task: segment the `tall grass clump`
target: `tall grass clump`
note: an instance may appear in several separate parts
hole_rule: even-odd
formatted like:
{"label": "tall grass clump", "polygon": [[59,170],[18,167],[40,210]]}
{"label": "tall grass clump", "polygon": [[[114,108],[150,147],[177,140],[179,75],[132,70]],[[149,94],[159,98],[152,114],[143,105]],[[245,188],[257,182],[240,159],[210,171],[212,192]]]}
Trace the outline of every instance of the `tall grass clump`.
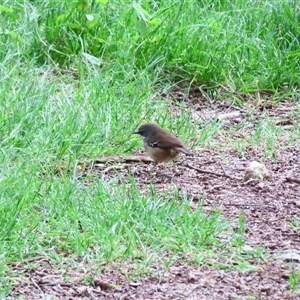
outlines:
{"label": "tall grass clump", "polygon": [[184,81],[202,85],[227,84],[240,91],[274,90],[287,86],[298,86],[299,78],[299,7],[296,1],[241,1],[237,0],[225,1],[144,1],[137,2],[127,1],[120,2],[115,0],[103,1],[53,1],[6,1],[3,6],[12,11],[2,13],[6,36],[26,44],[26,53],[41,64],[57,63],[61,65],[70,65],[82,60],[82,54],[85,53],[96,59],[92,60],[100,68],[113,64],[130,65],[135,74],[145,70],[152,74],[160,72],[159,81]]}

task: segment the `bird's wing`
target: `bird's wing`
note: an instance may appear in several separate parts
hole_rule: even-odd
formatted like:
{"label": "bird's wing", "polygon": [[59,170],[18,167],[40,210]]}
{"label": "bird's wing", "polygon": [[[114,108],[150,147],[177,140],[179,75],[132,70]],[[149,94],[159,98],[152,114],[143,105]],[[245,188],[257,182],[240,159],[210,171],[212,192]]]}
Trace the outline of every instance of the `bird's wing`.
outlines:
{"label": "bird's wing", "polygon": [[179,152],[181,152],[187,155],[192,155],[192,152],[191,152],[187,149],[186,148],[181,142],[173,141],[157,141],[155,142],[150,144],[151,147],[168,148],[174,149],[175,150]]}
{"label": "bird's wing", "polygon": [[183,147],[183,146],[180,142],[172,141],[167,141],[163,140],[165,141],[157,141],[154,143],[152,144],[155,144],[155,147],[166,148],[172,148]]}

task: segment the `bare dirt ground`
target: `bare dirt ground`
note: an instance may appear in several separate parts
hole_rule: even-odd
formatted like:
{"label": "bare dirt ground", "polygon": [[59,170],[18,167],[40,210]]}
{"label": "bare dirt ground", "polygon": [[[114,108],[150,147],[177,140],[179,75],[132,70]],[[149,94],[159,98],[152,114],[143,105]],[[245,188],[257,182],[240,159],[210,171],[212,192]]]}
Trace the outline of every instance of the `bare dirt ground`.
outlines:
{"label": "bare dirt ground", "polygon": [[[20,274],[8,299],[77,299],[300,299],[300,289],[290,292],[289,277],[293,270],[299,272],[300,254],[300,235],[299,226],[300,204],[300,162],[299,146],[294,143],[288,145],[284,131],[279,141],[280,149],[276,150],[277,155],[275,160],[266,157],[264,150],[250,145],[242,155],[228,147],[214,149],[210,148],[200,151],[194,150],[197,154],[191,158],[180,158],[178,163],[172,166],[160,165],[154,169],[155,175],[150,182],[162,191],[169,189],[171,185],[178,187],[181,193],[191,196],[191,209],[197,209],[200,199],[199,195],[204,195],[204,209],[208,212],[216,208],[221,209],[222,215],[236,221],[239,215],[243,215],[245,222],[245,236],[246,246],[250,249],[263,248],[268,255],[259,262],[255,261],[257,268],[252,271],[237,270],[230,268],[224,270],[205,265],[201,266],[193,265],[183,262],[176,262],[167,272],[161,265],[153,266],[151,275],[142,277],[137,281],[129,281],[126,276],[130,269],[130,265],[106,267],[90,285],[81,279],[91,272],[91,267],[79,262],[76,268],[66,267],[63,272],[43,258],[36,258],[30,266],[27,262],[11,265],[12,269]],[[266,95],[261,103],[248,100],[248,108],[240,108],[225,102],[208,103],[202,99],[200,94],[194,93],[187,100],[193,107],[193,118],[208,121],[211,116],[217,116],[227,122],[228,130],[235,124],[247,117],[251,125],[243,134],[251,135],[258,121],[265,116],[273,116],[276,124],[287,131],[296,126],[300,126],[298,109],[293,102],[288,100],[277,105],[269,103]],[[129,170],[143,190],[148,185],[151,165],[146,157],[142,156],[143,161],[138,162],[133,158],[117,158],[113,168],[102,163],[112,158],[99,159],[92,167],[99,173],[108,177],[115,176],[115,166],[119,175],[123,174],[125,181]],[[245,169],[251,161],[263,162],[271,175],[263,181],[255,180],[245,181],[243,177]],[[175,96],[177,100],[182,101],[182,95],[179,91]],[[219,135],[220,142],[226,141],[226,136]],[[200,173],[198,169],[212,173]],[[241,133],[237,131],[236,136],[241,137]],[[249,108],[254,109],[249,115]],[[176,110],[176,104],[172,109]]]}

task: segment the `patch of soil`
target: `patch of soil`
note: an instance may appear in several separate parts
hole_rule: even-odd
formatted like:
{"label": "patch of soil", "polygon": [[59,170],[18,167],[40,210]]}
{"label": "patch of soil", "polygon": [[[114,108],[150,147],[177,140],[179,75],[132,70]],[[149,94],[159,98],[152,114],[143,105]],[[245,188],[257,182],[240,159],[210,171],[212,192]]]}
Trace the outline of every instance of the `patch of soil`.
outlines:
{"label": "patch of soil", "polygon": [[89,284],[86,278],[95,273],[83,262],[75,268],[64,269],[64,273],[41,260],[35,262],[39,265],[33,269],[20,264],[14,267],[20,269],[18,283],[15,283],[12,293],[5,299],[19,299],[24,296],[28,299],[126,299],[202,299],[291,299],[300,299],[300,289],[290,293],[288,283],[288,272],[280,262],[267,262],[261,265],[258,271],[222,270],[205,266],[199,267],[178,262],[171,266],[167,272],[162,266],[153,267],[151,276],[144,277],[137,281],[129,281],[124,274],[126,269],[131,266],[122,266],[122,270],[116,266],[110,266],[98,274],[96,278]]}

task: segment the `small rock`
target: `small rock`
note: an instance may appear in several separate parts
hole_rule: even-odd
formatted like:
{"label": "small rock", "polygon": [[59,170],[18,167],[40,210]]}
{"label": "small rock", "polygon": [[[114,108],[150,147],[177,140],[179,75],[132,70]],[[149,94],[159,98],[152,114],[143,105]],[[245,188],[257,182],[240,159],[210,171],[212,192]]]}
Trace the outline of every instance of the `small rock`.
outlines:
{"label": "small rock", "polygon": [[112,288],[113,286],[109,284],[109,283],[97,278],[94,281],[94,285],[96,286],[100,286],[98,287],[102,288],[100,289],[105,291]]}
{"label": "small rock", "polygon": [[84,296],[82,295],[86,295],[88,291],[88,287],[86,286],[81,286],[76,289],[78,294],[79,295]]}
{"label": "small rock", "polygon": [[196,277],[194,273],[190,272],[188,274],[188,283],[192,283],[196,282]]}
{"label": "small rock", "polygon": [[265,185],[265,183],[261,182],[260,181],[257,185],[257,189],[258,188],[262,190],[264,189]]}
{"label": "small rock", "polygon": [[142,283],[137,281],[132,281],[128,284],[132,287],[137,287],[141,285],[142,285]]}
{"label": "small rock", "polygon": [[265,166],[265,165],[255,161],[251,161],[253,162],[250,162],[248,168],[246,168],[244,178],[245,181],[247,181],[251,179],[257,179],[262,180],[268,177],[269,177],[269,172]]}

